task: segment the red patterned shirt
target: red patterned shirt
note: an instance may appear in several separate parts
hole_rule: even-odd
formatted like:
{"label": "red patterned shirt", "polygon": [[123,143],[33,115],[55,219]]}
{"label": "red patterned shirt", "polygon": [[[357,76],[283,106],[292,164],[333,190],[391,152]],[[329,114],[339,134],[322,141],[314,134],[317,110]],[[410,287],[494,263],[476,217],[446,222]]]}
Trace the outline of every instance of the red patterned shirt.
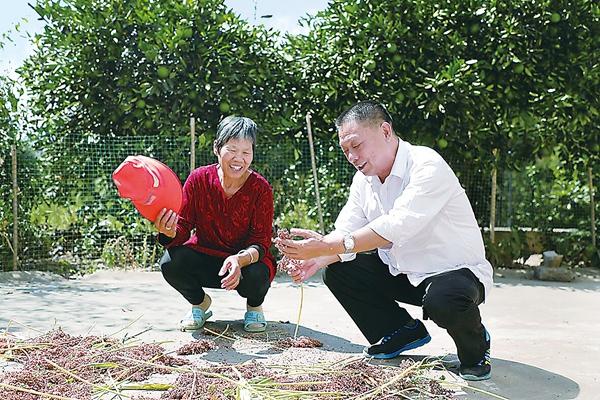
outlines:
{"label": "red patterned shirt", "polygon": [[[183,188],[183,201],[179,216],[176,236],[165,247],[170,248],[182,244],[205,254],[224,258],[252,245],[259,245],[265,251],[261,261],[269,267],[271,281],[275,275],[275,262],[270,250],[274,209],[272,188],[266,179],[252,170],[243,186],[230,198],[226,197],[217,172],[218,164],[213,164],[195,169],[188,177]],[[194,228],[194,234],[189,235]]]}

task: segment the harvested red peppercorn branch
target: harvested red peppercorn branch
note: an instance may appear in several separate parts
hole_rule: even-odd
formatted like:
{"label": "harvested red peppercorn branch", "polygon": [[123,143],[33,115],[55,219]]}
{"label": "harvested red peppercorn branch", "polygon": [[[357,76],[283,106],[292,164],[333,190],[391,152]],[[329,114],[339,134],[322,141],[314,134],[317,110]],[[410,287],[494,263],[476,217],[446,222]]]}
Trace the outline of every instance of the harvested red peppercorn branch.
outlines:
{"label": "harvested red peppercorn branch", "polygon": [[[292,259],[284,255],[277,263],[277,269],[281,271],[289,274],[296,270],[300,266],[301,262],[300,260]],[[291,235],[287,229],[278,229],[277,234],[278,239],[292,239]],[[282,250],[277,246],[278,250]]]}
{"label": "harvested red peppercorn branch", "polygon": [[[124,345],[121,341],[111,338],[95,336],[74,337],[58,329],[31,340],[19,340],[5,333],[0,336],[0,357],[21,364],[23,369],[0,374],[0,398],[4,400],[34,400],[44,398],[63,399],[90,399],[95,395],[106,393],[117,394],[125,382],[138,382],[146,380],[151,374],[169,372],[169,367],[188,365],[188,360],[167,355],[159,344]],[[139,364],[139,361],[152,362],[152,365]]]}
{"label": "harvested red peppercorn branch", "polygon": [[[213,399],[217,400],[234,399],[353,399],[357,400],[394,399],[427,399],[448,400],[453,398],[453,392],[443,387],[437,380],[423,377],[434,365],[425,360],[418,362],[406,360],[397,367],[372,365],[360,358],[354,358],[342,363],[335,363],[316,365],[269,365],[256,361],[252,361],[237,365],[218,366],[182,372],[172,388],[162,394],[161,399]],[[139,397],[135,400],[150,400],[150,397]]]}
{"label": "harvested red peppercorn branch", "polygon": [[[336,362],[320,363],[311,362],[277,365],[254,361],[236,365],[221,364],[199,367],[186,358],[170,356],[161,346],[153,343],[125,344],[119,340],[96,336],[71,336],[61,330],[55,330],[34,339],[20,340],[5,333],[0,335],[0,358],[18,362],[23,368],[9,372],[0,372],[0,400],[32,400],[45,399],[68,400],[89,400],[101,398],[130,398],[125,391],[161,391],[160,399],[168,400],[183,399],[233,399],[237,398],[320,399],[430,399],[446,400],[454,398],[454,393],[445,386],[456,386],[477,391],[499,399],[503,397],[448,380],[432,378],[432,369],[440,365],[440,361],[425,359],[420,361],[404,360],[397,367],[386,365],[373,365],[362,357],[354,357]],[[216,348],[211,340],[198,340],[177,350],[176,354],[195,354]],[[178,374],[174,383],[144,383],[152,374]],[[133,400],[150,400],[147,396],[134,396]]]}
{"label": "harvested red peppercorn branch", "polygon": [[[300,265],[301,261],[299,260],[288,258],[285,254],[277,264],[277,269],[288,274],[290,274],[296,270]],[[300,322],[302,310],[304,293],[303,289],[303,285],[304,284],[300,283],[300,301],[297,321],[296,326],[294,332],[294,336],[292,340],[296,340]],[[278,238],[283,239],[292,239],[292,237],[287,229],[278,229],[277,234]],[[282,250],[277,246],[278,250]],[[307,347],[305,346],[297,346],[300,347]]]}

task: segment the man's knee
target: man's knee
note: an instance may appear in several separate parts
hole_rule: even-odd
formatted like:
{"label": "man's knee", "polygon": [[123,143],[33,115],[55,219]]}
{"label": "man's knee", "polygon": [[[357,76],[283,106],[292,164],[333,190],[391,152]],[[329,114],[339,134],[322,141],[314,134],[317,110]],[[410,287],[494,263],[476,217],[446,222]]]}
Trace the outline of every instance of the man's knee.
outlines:
{"label": "man's knee", "polygon": [[458,298],[447,293],[431,291],[426,293],[423,299],[423,308],[427,316],[439,326],[447,329],[459,323],[463,317],[463,313],[468,307],[468,303],[461,304],[460,297]]}

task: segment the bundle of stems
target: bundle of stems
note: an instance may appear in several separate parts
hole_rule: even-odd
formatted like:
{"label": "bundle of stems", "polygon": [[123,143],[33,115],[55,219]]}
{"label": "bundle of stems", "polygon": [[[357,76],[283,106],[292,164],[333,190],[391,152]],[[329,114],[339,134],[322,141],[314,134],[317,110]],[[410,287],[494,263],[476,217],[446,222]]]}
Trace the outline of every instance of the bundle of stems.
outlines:
{"label": "bundle of stems", "polygon": [[[127,344],[115,339],[92,336],[74,337],[57,330],[32,340],[4,339],[0,335],[0,355],[24,364],[25,368],[19,371],[0,373],[0,400],[52,399],[57,400],[89,400],[103,398],[124,399],[131,398],[126,391],[162,391],[162,399],[184,398],[189,399],[336,399],[369,400],[388,398],[403,399],[453,399],[455,389],[473,390],[492,398],[504,400],[502,396],[471,387],[458,380],[435,378],[432,369],[442,367],[438,359],[427,358],[420,361],[403,360],[399,366],[375,365],[361,357],[352,357],[333,362],[278,365],[255,361],[234,365],[220,364],[201,368],[193,365],[183,358],[170,357],[167,352],[153,343]],[[157,372],[178,375],[175,383],[143,382]]]}

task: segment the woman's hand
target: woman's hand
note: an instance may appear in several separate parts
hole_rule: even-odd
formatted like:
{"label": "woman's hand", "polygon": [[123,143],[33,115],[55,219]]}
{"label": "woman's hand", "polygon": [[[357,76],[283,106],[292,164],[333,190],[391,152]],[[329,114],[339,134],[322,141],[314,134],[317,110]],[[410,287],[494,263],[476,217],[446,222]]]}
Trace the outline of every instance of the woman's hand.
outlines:
{"label": "woman's hand", "polygon": [[158,232],[163,234],[173,239],[176,235],[176,232],[178,216],[174,211],[163,208],[159,213],[154,223],[155,226]]}
{"label": "woman's hand", "polygon": [[219,276],[227,275],[221,280],[221,287],[227,290],[232,290],[236,288],[239,284],[241,277],[241,267],[239,263],[239,259],[237,255],[231,255],[224,260],[223,265],[219,272]]}

